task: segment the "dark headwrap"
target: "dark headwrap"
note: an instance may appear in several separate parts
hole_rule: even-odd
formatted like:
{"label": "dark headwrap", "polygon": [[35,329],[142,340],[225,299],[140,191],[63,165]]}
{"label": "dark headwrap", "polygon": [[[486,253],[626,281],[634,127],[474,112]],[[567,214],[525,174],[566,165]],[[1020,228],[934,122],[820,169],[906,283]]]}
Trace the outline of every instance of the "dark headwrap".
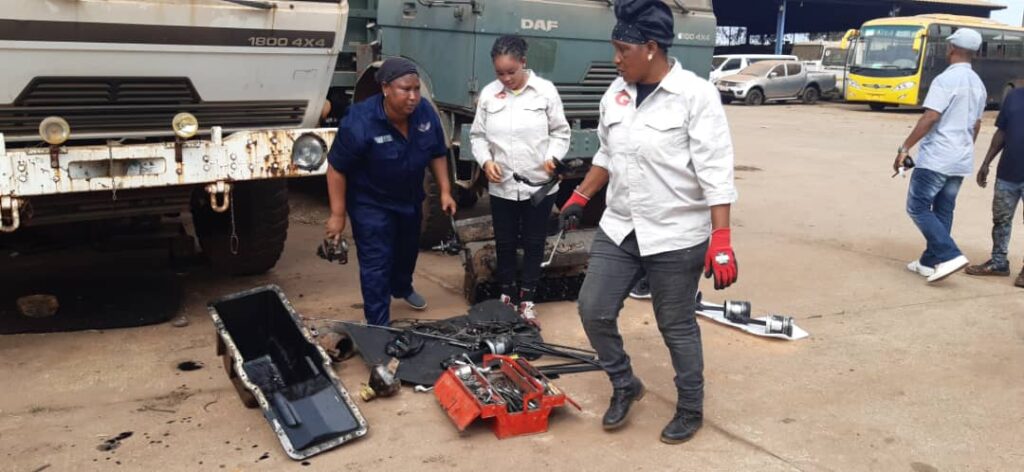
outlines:
{"label": "dark headwrap", "polygon": [[374,76],[377,83],[389,83],[398,78],[411,74],[419,74],[416,65],[412,62],[403,58],[389,58],[383,62],[379,69]]}
{"label": "dark headwrap", "polygon": [[614,5],[614,12],[618,21],[612,32],[612,39],[633,44],[644,44],[650,41],[656,42],[661,48],[668,49],[672,44],[674,37],[674,19],[670,8],[661,0],[617,0]]}

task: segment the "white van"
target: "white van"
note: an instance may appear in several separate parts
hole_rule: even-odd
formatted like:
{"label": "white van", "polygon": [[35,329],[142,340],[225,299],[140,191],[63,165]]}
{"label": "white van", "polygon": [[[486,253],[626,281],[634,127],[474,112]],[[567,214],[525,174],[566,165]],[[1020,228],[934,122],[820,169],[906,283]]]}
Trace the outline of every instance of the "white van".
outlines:
{"label": "white van", "polygon": [[743,54],[731,54],[729,55],[717,55],[713,56],[712,65],[712,69],[709,75],[709,80],[713,83],[723,76],[735,74],[754,63],[766,60],[782,60],[795,61],[799,59],[794,55]]}

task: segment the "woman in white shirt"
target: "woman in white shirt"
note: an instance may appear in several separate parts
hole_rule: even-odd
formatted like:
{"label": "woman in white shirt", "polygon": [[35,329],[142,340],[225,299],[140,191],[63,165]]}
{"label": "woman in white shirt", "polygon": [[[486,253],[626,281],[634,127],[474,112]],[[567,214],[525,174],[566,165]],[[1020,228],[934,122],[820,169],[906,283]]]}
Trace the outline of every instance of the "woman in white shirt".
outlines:
{"label": "woman in white shirt", "polygon": [[[497,253],[497,277],[502,289],[501,300],[511,306],[517,306],[519,314],[530,323],[537,324],[534,306],[534,294],[540,277],[545,245],[547,223],[558,188],[553,188],[548,196],[537,206],[531,204],[530,197],[537,189],[515,181],[513,173],[534,181],[547,180],[554,170],[556,160],[563,158],[569,149],[570,129],[555,85],[526,68],[527,43],[519,36],[502,36],[495,41],[491,54],[497,79],[482,90],[470,136],[472,151],[489,181],[489,190]],[[517,248],[521,243],[524,254],[518,293],[516,290]]]}

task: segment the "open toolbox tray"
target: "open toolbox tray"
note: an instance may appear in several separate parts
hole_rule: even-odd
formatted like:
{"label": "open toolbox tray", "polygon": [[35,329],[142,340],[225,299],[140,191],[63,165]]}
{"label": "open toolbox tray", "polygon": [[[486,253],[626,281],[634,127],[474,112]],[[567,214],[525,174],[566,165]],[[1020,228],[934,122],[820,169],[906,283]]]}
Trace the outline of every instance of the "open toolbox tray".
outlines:
{"label": "open toolbox tray", "polygon": [[493,419],[492,426],[494,433],[499,439],[548,431],[548,417],[554,408],[563,406],[567,402],[580,409],[579,405],[569,398],[546,377],[524,359],[519,357],[499,355],[485,355],[481,367],[472,364],[456,365],[447,369],[435,383],[434,394],[459,431],[464,431],[466,427],[478,418]]}
{"label": "open toolbox tray", "polygon": [[279,287],[268,285],[235,294],[210,302],[208,308],[218,335],[217,352],[223,358],[226,371],[244,404],[251,408],[259,407],[290,458],[300,460],[336,447],[367,434],[367,423],[332,369],[330,359],[317,343]]}

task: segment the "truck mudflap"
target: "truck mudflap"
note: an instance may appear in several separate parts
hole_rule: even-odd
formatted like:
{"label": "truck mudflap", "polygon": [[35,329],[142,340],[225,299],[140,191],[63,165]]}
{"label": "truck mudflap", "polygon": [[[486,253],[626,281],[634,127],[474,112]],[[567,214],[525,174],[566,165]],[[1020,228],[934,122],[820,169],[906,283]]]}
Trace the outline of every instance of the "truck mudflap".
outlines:
{"label": "truck mudflap", "polygon": [[301,321],[298,315],[279,287],[267,285],[238,293],[210,302],[208,306],[218,337],[217,354],[223,357],[226,371],[245,405],[260,408],[288,456],[295,460],[301,460],[366,435],[367,423],[332,368],[330,359]]}
{"label": "truck mudflap", "polygon": [[266,179],[321,175],[327,171],[327,153],[336,133],[333,128],[239,131],[222,138],[220,127],[214,127],[209,139],[195,139],[156,143],[120,144],[112,141],[105,145],[53,146],[7,149],[0,133],[0,198],[4,206],[0,210],[0,231],[9,232],[28,222],[23,216],[33,197],[61,195],[83,192],[109,192],[114,200],[118,191],[179,186],[204,185],[216,206],[226,210],[230,199],[231,182]]}
{"label": "truck mudflap", "polygon": [[[542,276],[535,295],[535,302],[576,300],[585,276],[592,241],[596,233],[596,228],[565,232],[560,238],[558,234],[548,236],[546,244],[544,262],[551,262],[542,268]],[[462,256],[465,272],[463,292],[468,302],[474,304],[484,300],[497,298],[501,295],[500,286],[495,277],[496,267],[496,247],[494,242],[493,227],[490,215],[456,221],[455,227],[462,246]]]}

